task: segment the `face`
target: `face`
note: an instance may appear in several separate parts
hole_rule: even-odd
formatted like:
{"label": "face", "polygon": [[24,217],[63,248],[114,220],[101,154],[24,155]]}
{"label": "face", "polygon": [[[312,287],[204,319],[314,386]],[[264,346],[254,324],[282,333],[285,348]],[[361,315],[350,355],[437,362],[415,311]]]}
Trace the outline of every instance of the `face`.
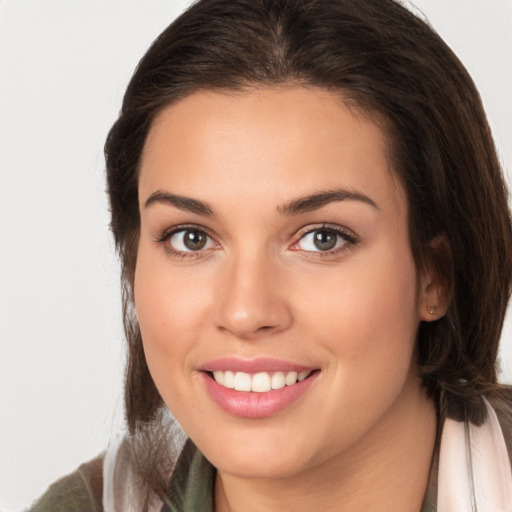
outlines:
{"label": "face", "polygon": [[149,368],[164,401],[192,440],[222,473],[252,477],[284,477],[366,450],[387,438],[422,393],[413,358],[418,323],[427,317],[428,300],[411,254],[407,226],[407,204],[403,189],[389,167],[385,135],[376,122],[349,109],[336,94],[317,89],[285,88],[226,94],[199,91],[166,109],[155,119],[143,152],[139,188],[141,228],[134,288],[136,309]]}

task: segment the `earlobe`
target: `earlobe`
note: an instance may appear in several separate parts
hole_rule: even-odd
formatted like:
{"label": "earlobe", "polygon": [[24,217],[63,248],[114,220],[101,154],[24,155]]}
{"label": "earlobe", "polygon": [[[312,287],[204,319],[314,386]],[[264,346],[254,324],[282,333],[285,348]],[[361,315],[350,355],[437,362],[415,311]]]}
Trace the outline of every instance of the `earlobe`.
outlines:
{"label": "earlobe", "polygon": [[[448,309],[451,298],[451,286],[447,276],[443,277],[439,271],[434,271],[436,264],[430,264],[425,270],[420,280],[420,295],[418,305],[420,319],[428,322],[437,320],[445,315]],[[440,236],[431,241],[432,259],[438,264],[438,268],[449,264],[450,258],[449,244],[444,236]]]}
{"label": "earlobe", "polygon": [[434,276],[430,275],[422,279],[419,304],[419,315],[421,320],[430,322],[437,320],[445,315],[448,308],[449,300],[449,293],[446,286],[443,286]]}

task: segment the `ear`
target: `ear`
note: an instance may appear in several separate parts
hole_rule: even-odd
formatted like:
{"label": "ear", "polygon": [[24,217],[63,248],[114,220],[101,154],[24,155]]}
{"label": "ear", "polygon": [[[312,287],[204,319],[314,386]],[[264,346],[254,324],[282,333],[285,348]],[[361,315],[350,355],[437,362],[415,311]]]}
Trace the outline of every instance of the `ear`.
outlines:
{"label": "ear", "polygon": [[431,241],[430,254],[430,262],[422,272],[419,279],[419,289],[418,312],[420,320],[429,322],[437,320],[445,315],[448,309],[451,299],[451,284],[448,278],[448,274],[439,270],[451,266],[451,257],[449,243],[445,236],[440,235]]}

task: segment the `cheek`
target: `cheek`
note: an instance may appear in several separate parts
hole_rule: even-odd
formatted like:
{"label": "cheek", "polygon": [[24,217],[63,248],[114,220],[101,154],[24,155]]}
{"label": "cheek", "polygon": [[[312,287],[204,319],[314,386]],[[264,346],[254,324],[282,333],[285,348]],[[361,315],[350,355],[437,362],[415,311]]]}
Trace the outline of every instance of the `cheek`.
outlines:
{"label": "cheek", "polygon": [[169,271],[169,265],[161,255],[154,255],[152,251],[145,251],[142,246],[139,251],[134,284],[134,300],[148,366],[159,389],[173,374],[169,369],[174,368],[174,375],[179,374],[186,366],[187,354],[194,345],[205,321],[204,306],[206,300],[204,291],[194,283],[186,273],[173,273]]}
{"label": "cheek", "polygon": [[196,267],[175,271],[162,250],[157,250],[141,242],[139,249],[134,282],[134,296],[137,313],[140,323],[154,328],[158,331],[167,329],[170,334],[177,328],[186,327],[194,323],[198,317],[197,313],[204,301],[204,288],[197,285],[202,279],[194,274]]}
{"label": "cheek", "polygon": [[353,388],[356,381],[361,383],[360,391],[377,386],[396,388],[401,385],[409,372],[413,356],[418,325],[416,273],[415,265],[407,245],[402,249],[385,245],[379,253],[372,253],[371,259],[361,258],[352,262],[338,274],[332,274],[330,279],[322,280],[315,288],[318,292],[310,296],[301,316],[307,319],[312,337],[327,348],[332,355],[332,365],[340,386]]}
{"label": "cheek", "polygon": [[369,426],[385,415],[407,386],[411,374],[418,322],[416,303],[416,271],[412,258],[393,261],[392,257],[386,261],[382,259],[378,269],[369,265],[363,265],[344,275],[343,280],[333,284],[330,297],[338,297],[337,301],[316,298],[316,310],[320,321],[315,322],[317,337],[321,333],[320,341],[331,354],[331,365],[328,370],[333,379],[333,392],[326,396],[324,406],[331,412],[335,425],[344,424],[347,432],[356,432]]}

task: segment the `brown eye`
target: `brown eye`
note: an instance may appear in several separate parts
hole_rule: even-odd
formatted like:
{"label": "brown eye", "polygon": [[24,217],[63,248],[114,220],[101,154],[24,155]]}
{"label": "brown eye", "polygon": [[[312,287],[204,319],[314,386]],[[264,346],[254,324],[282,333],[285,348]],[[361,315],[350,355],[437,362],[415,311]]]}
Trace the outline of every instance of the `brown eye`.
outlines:
{"label": "brown eye", "polygon": [[354,238],[340,230],[324,228],[321,228],[312,230],[304,234],[296,245],[296,248],[308,252],[327,252],[336,250],[341,248],[348,244],[355,243]]}
{"label": "brown eye", "polygon": [[185,231],[183,238],[183,243],[188,249],[193,251],[203,249],[207,241],[207,237],[204,233],[196,231]]}
{"label": "brown eye", "polygon": [[201,251],[201,250],[210,248],[213,244],[213,243],[209,236],[203,231],[195,229],[182,229],[184,230],[177,231],[170,236],[168,240],[169,245],[176,251],[181,252]]}
{"label": "brown eye", "polygon": [[333,249],[336,246],[338,235],[332,232],[328,231],[316,231],[313,235],[314,244],[317,249],[321,251],[325,251]]}

